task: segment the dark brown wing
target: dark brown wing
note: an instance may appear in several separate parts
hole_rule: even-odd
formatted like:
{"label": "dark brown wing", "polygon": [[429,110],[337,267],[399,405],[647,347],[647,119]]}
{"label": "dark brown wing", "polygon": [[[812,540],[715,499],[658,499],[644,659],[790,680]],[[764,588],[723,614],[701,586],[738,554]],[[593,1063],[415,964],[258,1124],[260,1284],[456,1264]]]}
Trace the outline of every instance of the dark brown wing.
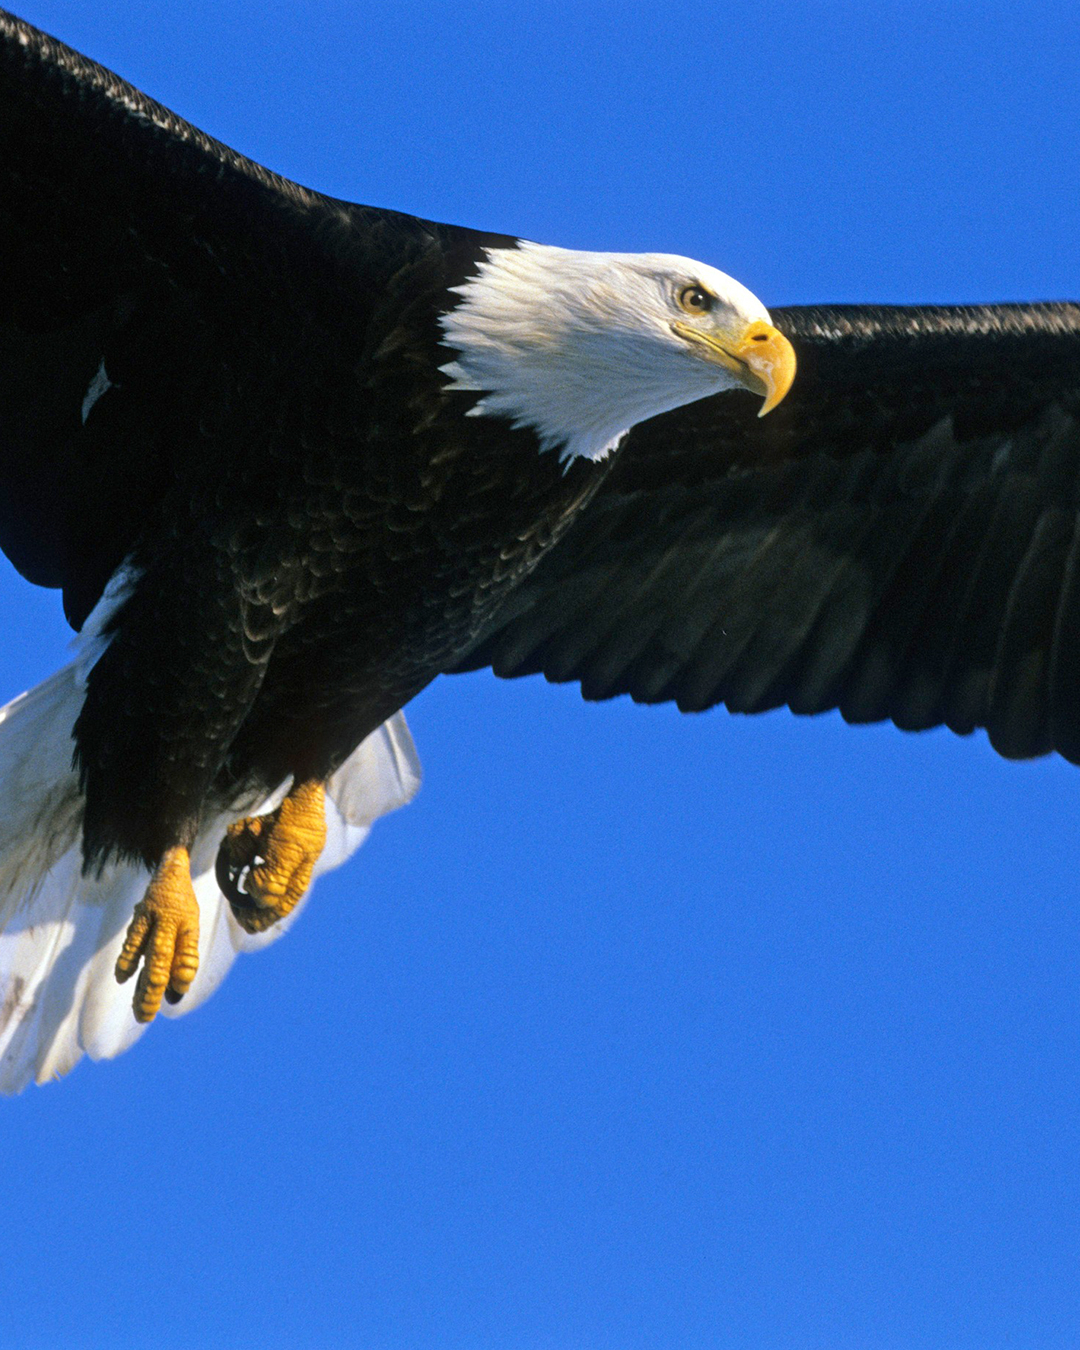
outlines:
{"label": "dark brown wing", "polygon": [[[78,626],[154,512],[154,503],[200,470],[200,456],[221,463],[221,436],[238,398],[258,381],[280,386],[275,361],[300,390],[306,382],[296,360],[333,353],[337,334],[361,331],[369,301],[367,282],[406,236],[424,233],[425,222],[330,200],[276,176],[198,131],[106,70],[0,10],[0,546],[30,581],[64,588],[66,613]],[[256,441],[263,431],[249,414],[239,434]]]}
{"label": "dark brown wing", "polygon": [[633,431],[607,484],[580,520],[489,627],[461,669],[490,665],[501,676],[541,672],[554,681],[579,680],[588,699],[627,693],[640,702],[674,701],[688,712],[724,702],[732,711],[755,712],[786,704],[800,714],[836,708],[851,722],[890,720],[911,731],[944,723],[961,734],[985,726],[996,749],[1014,758],[1055,750],[1080,762],[1080,306],[1059,304],[941,308],[817,308],[774,311],[773,319],[797,347],[800,371],[788,400],[764,420],[748,395],[723,395],[655,419]]}

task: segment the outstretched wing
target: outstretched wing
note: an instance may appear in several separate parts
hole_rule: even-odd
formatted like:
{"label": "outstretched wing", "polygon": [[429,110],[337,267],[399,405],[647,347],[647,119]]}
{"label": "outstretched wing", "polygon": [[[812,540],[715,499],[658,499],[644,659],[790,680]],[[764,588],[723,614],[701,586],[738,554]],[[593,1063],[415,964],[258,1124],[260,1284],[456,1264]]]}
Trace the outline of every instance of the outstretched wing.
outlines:
{"label": "outstretched wing", "polygon": [[221,465],[223,436],[258,436],[249,417],[229,426],[238,397],[257,379],[272,387],[289,354],[303,349],[308,330],[358,323],[364,312],[366,266],[403,231],[424,228],[412,218],[337,202],[282,179],[207,137],[100,66],[0,10],[0,546],[30,581],[64,588],[66,612],[77,627],[172,485],[198,475],[200,458]]}
{"label": "outstretched wing", "polygon": [[612,475],[589,509],[488,627],[461,669],[490,665],[501,677],[540,672],[555,681],[579,680],[588,699],[627,693],[640,702],[674,701],[687,712],[725,703],[732,711],[757,712],[785,704],[800,714],[836,708],[851,722],[890,720],[910,731],[944,724],[962,734],[984,726],[999,753],[1021,758],[1055,750],[1080,763],[1080,306],[1055,304],[933,308],[844,307],[774,310],[772,318],[797,348],[800,370],[786,403],[761,421],[749,396],[726,394],[654,419],[631,432]]}

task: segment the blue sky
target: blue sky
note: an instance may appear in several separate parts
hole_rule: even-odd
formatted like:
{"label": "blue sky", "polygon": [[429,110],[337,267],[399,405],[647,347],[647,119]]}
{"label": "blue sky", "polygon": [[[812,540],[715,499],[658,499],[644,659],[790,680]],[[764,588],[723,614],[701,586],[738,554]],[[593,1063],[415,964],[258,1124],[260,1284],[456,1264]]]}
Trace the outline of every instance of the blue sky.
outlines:
{"label": "blue sky", "polygon": [[[380,826],[353,864],[324,882],[295,931],[267,953],[243,960],[204,1010],[151,1031],[131,1054],[0,1106],[0,1156],[7,1160],[0,1240],[0,1345],[358,1346],[372,1350],[917,1350],[1057,1350],[1080,1340],[1080,774],[1057,760],[1005,765],[982,739],[845,727],[838,717],[745,719],[582,702],[576,689],[478,676],[437,682],[409,712],[427,778],[417,802]],[[689,253],[731,272],[769,303],[1079,298],[1080,16],[1073,5],[661,4],[229,4],[36,0],[19,11],[219,137],[289,176],[333,194],[568,246]],[[0,694],[13,695],[61,663],[66,637],[57,602],[0,570]]]}

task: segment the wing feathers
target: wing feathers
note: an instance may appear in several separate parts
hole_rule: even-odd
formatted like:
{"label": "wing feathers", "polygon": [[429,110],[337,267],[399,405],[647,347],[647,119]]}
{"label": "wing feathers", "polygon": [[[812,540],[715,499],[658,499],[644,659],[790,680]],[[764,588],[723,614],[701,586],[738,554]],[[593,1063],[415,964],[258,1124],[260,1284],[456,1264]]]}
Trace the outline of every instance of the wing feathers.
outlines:
{"label": "wing feathers", "polygon": [[1073,762],[1080,763],[1080,621],[1080,520],[1074,512],[1072,535],[1065,561],[1056,615],[1049,675],[1049,706],[1050,738],[1052,746]]}
{"label": "wing feathers", "polygon": [[800,375],[786,403],[759,424],[740,400],[722,396],[656,419],[632,432],[619,462],[589,510],[488,627],[460,669],[490,663],[501,676],[541,671],[556,680],[578,679],[589,699],[626,693],[643,702],[673,700],[686,711],[724,703],[731,711],[756,712],[784,704],[803,714],[837,707],[850,722],[890,719],[906,730],[944,724],[961,734],[986,726],[995,749],[1017,758],[1055,749],[1080,760],[1080,551],[1073,528],[1080,488],[1080,313],[1074,305],[948,309],[789,310],[773,313],[800,350]]}
{"label": "wing feathers", "polygon": [[987,725],[992,746],[1005,757],[1045,753],[1053,747],[1053,739],[1049,723],[1049,678],[1056,612],[1067,557],[1077,523],[1075,515],[1053,506],[1042,512],[1011,587],[989,687]]}

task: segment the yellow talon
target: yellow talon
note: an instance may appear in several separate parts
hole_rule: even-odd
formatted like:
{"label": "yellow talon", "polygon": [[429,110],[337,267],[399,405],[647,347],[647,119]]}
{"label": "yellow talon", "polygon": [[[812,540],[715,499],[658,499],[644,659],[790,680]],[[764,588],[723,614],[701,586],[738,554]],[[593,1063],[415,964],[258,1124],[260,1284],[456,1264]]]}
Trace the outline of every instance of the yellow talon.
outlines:
{"label": "yellow talon", "polygon": [[[246,817],[230,826],[219,852],[217,875],[239,923],[250,934],[264,931],[292,911],[310,886],[312,872],[326,842],[324,785],[319,781],[309,780],[296,784],[275,811],[260,817]],[[241,890],[237,880],[244,870],[248,871]]]}
{"label": "yellow talon", "polygon": [[164,997],[174,1003],[187,992],[198,970],[199,911],[190,876],[190,860],[186,847],[173,847],[162,856],[143,899],[136,905],[115,970],[116,979],[122,984],[135,973],[141,958],[143,963],[133,998],[133,1010],[138,1021],[148,1023],[155,1018]]}

